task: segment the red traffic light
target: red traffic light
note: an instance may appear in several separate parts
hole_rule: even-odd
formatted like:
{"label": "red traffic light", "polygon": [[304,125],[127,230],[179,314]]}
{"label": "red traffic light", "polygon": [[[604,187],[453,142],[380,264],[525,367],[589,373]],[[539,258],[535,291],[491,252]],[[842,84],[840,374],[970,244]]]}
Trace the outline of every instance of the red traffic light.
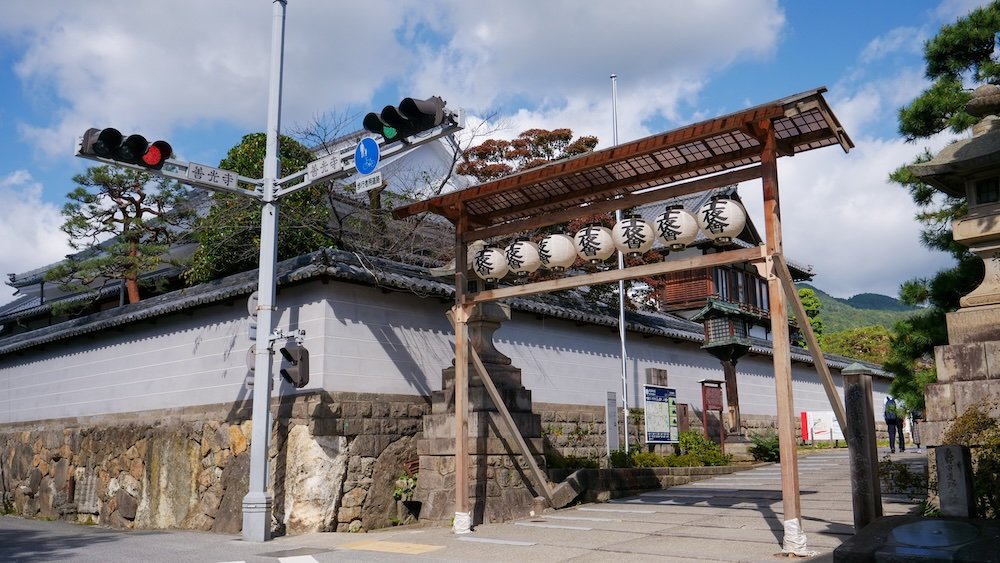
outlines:
{"label": "red traffic light", "polygon": [[126,164],[133,164],[152,169],[160,169],[168,158],[172,157],[172,149],[168,142],[160,140],[150,144],[145,137],[135,134],[126,137],[116,129],[108,128],[101,130],[94,128],[88,130],[84,135],[80,151],[80,155],[90,155],[112,160]]}
{"label": "red traffic light", "polygon": [[158,169],[162,168],[164,163],[172,154],[172,148],[166,141],[158,140],[148,146],[146,151],[141,158],[142,164],[149,168]]}

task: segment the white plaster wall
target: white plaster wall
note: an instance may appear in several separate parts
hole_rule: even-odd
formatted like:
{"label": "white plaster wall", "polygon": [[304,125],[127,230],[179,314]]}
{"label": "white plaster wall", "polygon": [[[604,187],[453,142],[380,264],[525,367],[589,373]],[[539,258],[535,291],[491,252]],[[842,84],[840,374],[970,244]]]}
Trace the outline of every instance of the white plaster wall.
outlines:
{"label": "white plaster wall", "polygon": [[[620,344],[617,328],[608,327],[578,327],[573,323],[549,318],[541,319],[514,311],[514,318],[496,333],[497,349],[512,358],[514,365],[521,367],[524,386],[532,390],[533,400],[541,402],[598,405],[605,405],[608,391],[616,392],[620,402],[622,395]],[[679,402],[688,403],[700,409],[701,400],[700,379],[723,380],[720,363],[696,343],[676,341],[666,338],[629,334],[626,341],[629,407],[641,407],[647,368],[667,369],[668,384],[677,390]],[[747,355],[737,363],[740,406],[743,414],[772,415],[776,413],[776,396],[772,356]],[[792,363],[795,413],[805,410],[833,410],[813,364]],[[888,386],[888,380],[877,379],[874,384],[876,411],[883,400]],[[837,393],[843,398],[842,380],[838,370],[832,370]]]}
{"label": "white plaster wall", "polygon": [[[240,300],[169,315],[38,347],[0,357],[0,423],[83,416],[233,402],[248,398],[245,357],[249,345],[244,301]],[[305,345],[310,351],[310,383],[302,392],[316,390],[425,395],[441,387],[441,372],[453,359],[453,335],[444,314],[450,305],[437,299],[336,282],[312,282],[284,289],[279,294],[279,327],[288,331],[306,329]],[[604,405],[608,390],[623,395],[617,328],[588,326],[514,311],[514,318],[496,333],[497,348],[523,370],[523,381],[537,402]],[[666,369],[679,400],[700,407],[700,379],[723,379],[719,363],[693,343],[630,334],[627,341],[630,407],[639,406],[647,367]],[[746,414],[774,414],[775,396],[771,358],[749,356],[738,362],[741,409]],[[813,365],[793,364],[795,410],[830,410]],[[875,403],[879,409],[888,383],[877,379]],[[276,394],[299,392],[278,379]]]}

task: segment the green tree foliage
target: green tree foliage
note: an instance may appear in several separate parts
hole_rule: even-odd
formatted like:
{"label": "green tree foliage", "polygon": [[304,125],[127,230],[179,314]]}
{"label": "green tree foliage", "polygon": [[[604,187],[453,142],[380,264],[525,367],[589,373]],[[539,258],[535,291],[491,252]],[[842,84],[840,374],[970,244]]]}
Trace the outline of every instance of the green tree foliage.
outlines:
{"label": "green tree foliage", "polygon": [[808,288],[799,288],[798,293],[809,322],[815,335],[819,338],[824,334],[824,320],[821,314],[822,303],[814,291]]}
{"label": "green tree foliage", "polygon": [[971,450],[974,469],[974,485],[973,490],[979,513],[983,517],[995,519],[1000,518],[1000,423],[990,414],[991,410],[995,412],[997,404],[990,405],[983,401],[970,407],[956,419],[945,434],[943,443],[972,446]]}
{"label": "green tree foliage", "polygon": [[78,186],[66,196],[69,200],[61,211],[66,220],[61,228],[69,237],[72,249],[85,250],[47,271],[46,280],[59,282],[62,289],[69,292],[91,291],[95,293],[107,284],[125,281],[129,304],[140,301],[139,278],[145,273],[153,271],[166,261],[168,249],[188,231],[194,214],[180,204],[187,198],[187,190],[178,183],[145,172],[108,166],[96,166],[72,179]]}
{"label": "green tree foliage", "polygon": [[875,325],[849,329],[824,335],[821,341],[821,346],[825,352],[840,355],[881,365],[888,361],[892,332],[882,325]]}
{"label": "green tree foliage", "polygon": [[975,10],[952,24],[943,26],[935,36],[925,44],[926,77],[934,81],[931,86],[909,104],[899,110],[899,131],[910,141],[931,136],[946,129],[959,133],[972,126],[977,120],[963,110],[971,95],[963,86],[963,80],[978,83],[1000,83],[1000,65],[992,58],[997,34],[1000,29],[1000,2],[994,2]]}
{"label": "green tree foliage", "polygon": [[[889,361],[884,365],[896,375],[890,391],[899,396],[912,408],[923,408],[923,386],[935,380],[933,361],[933,347],[947,343],[944,314],[958,307],[958,298],[974,289],[983,276],[982,262],[953,240],[950,228],[951,221],[964,215],[967,209],[963,198],[943,197],[931,187],[921,182],[904,166],[892,173],[890,179],[907,189],[920,210],[916,218],[922,225],[921,241],[929,248],[950,252],[956,257],[957,265],[932,277],[908,281],[901,288],[901,300],[913,305],[924,304],[928,306],[920,313],[896,325]],[[977,120],[964,111],[970,96],[965,84],[1000,83],[1000,67],[993,59],[996,35],[1000,30],[1000,2],[993,2],[971,12],[953,24],[943,26],[935,36],[925,44],[926,76],[934,82],[912,102],[898,111],[899,131],[908,140],[915,141],[949,129],[954,132],[965,131]],[[926,162],[933,156],[926,150],[915,162]]]}
{"label": "green tree foliage", "polygon": [[[216,193],[213,197],[213,206],[198,228],[197,237],[200,244],[193,257],[190,268],[183,274],[186,282],[193,285],[223,276],[256,268],[258,264],[260,227],[260,203],[254,199],[233,194]],[[326,197],[327,186],[317,185],[299,191],[281,199],[279,206],[278,259],[283,260],[332,245],[333,241],[326,231],[330,215]],[[262,178],[266,139],[264,132],[245,135],[240,144],[232,148],[218,167],[252,178]],[[303,170],[316,156],[305,146],[289,137],[281,136],[279,141],[280,175],[285,176]]]}

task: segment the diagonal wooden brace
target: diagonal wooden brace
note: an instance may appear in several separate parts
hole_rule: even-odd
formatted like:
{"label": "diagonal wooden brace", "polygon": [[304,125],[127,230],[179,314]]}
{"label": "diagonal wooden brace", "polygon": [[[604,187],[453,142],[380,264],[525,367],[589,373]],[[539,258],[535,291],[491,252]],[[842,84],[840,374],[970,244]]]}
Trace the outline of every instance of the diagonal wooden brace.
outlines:
{"label": "diagonal wooden brace", "polygon": [[794,284],[789,270],[783,256],[777,253],[770,256],[774,265],[774,272],[780,280],[792,306],[806,340],[807,346],[810,352],[824,388],[844,436],[847,436],[847,420],[844,406],[834,384],[830,370],[826,363],[825,358],[810,324],[803,305]]}

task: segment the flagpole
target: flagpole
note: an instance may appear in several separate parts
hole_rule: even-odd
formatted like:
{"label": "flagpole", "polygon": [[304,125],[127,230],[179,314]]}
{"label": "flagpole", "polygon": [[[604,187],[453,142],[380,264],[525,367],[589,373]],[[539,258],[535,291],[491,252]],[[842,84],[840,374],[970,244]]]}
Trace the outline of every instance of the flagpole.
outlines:
{"label": "flagpole", "polygon": [[[623,401],[624,439],[624,451],[629,452],[629,423],[628,390],[626,338],[625,309],[625,284],[623,280],[619,280],[619,329],[621,360],[621,370]],[[613,146],[618,146],[617,101],[617,74],[611,74],[612,96]],[[620,250],[617,254],[618,270],[624,269],[624,255]],[[615,213],[616,222],[622,222],[622,212],[619,208]]]}

